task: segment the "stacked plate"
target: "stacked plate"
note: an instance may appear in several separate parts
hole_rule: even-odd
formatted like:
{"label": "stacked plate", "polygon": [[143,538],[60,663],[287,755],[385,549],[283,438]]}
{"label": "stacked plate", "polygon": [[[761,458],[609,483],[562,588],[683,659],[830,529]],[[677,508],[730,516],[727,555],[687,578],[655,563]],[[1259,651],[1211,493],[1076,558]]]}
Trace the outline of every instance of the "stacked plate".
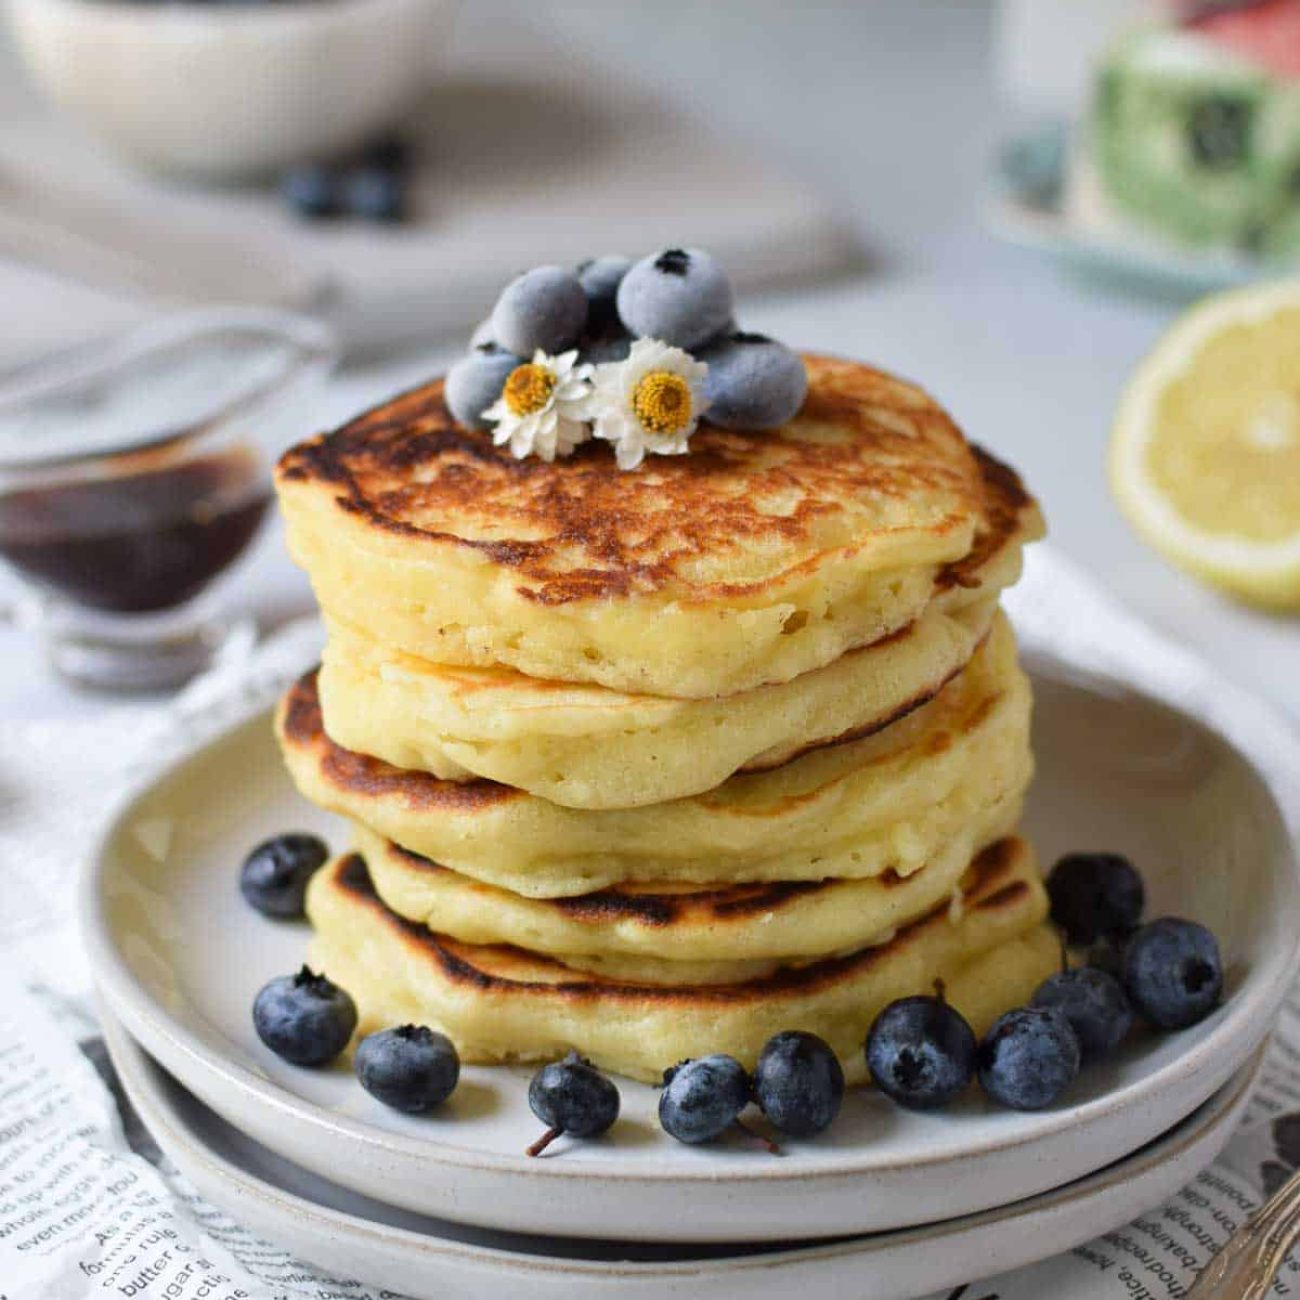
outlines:
{"label": "stacked plate", "polygon": [[304,807],[284,774],[265,715],[204,745],[130,800],[108,833],[85,879],[85,926],[119,1069],[157,1139],[209,1198],[309,1259],[417,1297],[479,1295],[522,1284],[535,1296],[621,1294],[774,1295],[918,1295],[1058,1251],[1126,1221],[1171,1193],[1219,1150],[1245,1100],[1253,1060],[1297,968],[1290,919],[1298,902],[1290,842],[1258,772],[1206,726],[1111,679],[1090,681],[1034,662],[1036,775],[1024,827],[1045,856],[1091,845],[1130,853],[1147,877],[1152,915],[1176,912],[1213,923],[1230,972],[1225,1004],[1209,1019],[1182,1034],[1132,1040],[1114,1060],[1086,1071],[1064,1105],[1036,1115],[994,1111],[972,1096],[942,1116],[905,1113],[868,1089],[851,1089],[842,1118],[818,1141],[791,1144],[779,1159],[739,1144],[685,1149],[657,1130],[655,1089],[623,1081],[624,1117],[605,1141],[557,1148],[554,1158],[527,1160],[522,1151],[539,1130],[526,1105],[528,1070],[469,1066],[449,1105],[432,1117],[401,1117],[368,1098],[345,1068],[298,1071],[264,1050],[251,1027],[250,1002],[263,981],[300,964],[307,932],[251,914],[238,896],[238,866],[251,843],[304,822],[338,839],[345,827]]}

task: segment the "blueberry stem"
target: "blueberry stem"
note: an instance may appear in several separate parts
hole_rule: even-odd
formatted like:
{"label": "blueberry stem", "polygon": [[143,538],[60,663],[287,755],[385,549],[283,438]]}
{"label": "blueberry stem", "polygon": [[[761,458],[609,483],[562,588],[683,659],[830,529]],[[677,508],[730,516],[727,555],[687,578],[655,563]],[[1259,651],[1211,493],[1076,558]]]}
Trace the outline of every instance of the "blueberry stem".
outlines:
{"label": "blueberry stem", "polygon": [[937,1001],[943,1005],[947,1005],[946,992],[946,985],[943,979],[938,977],[933,981],[934,994]]}
{"label": "blueberry stem", "polygon": [[769,1154],[778,1155],[782,1154],[781,1149],[773,1140],[758,1132],[738,1118],[734,1121],[734,1125],[750,1141],[765,1149]]}
{"label": "blueberry stem", "polygon": [[540,1156],[554,1140],[563,1134],[564,1130],[558,1127],[551,1127],[526,1149],[525,1154],[530,1157]]}

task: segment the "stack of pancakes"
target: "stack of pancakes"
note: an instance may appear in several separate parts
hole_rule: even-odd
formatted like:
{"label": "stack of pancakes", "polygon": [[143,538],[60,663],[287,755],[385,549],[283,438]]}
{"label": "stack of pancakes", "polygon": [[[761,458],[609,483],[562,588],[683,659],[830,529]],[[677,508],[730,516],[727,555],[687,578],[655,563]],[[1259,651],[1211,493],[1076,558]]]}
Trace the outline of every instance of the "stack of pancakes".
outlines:
{"label": "stack of pancakes", "polygon": [[1041,533],[1040,515],[1013,472],[968,444],[946,414],[921,390],[860,364],[809,356],[809,395],[801,414],[778,430],[751,434],[700,426],[685,457],[659,457],[626,474],[599,443],[556,463],[518,459],[454,423],[434,382],[286,453],[276,479],[293,553],[311,576],[329,632],[322,667],[289,690],[277,720],[286,762],[303,795],[355,823],[355,848],[316,875],[308,899],[316,962],[356,997],[364,1028],[415,1020],[444,1030],[470,1062],[551,1059],[572,1046],[607,1069],[650,1080],[681,1058],[726,1051],[750,1065],[771,1033],[796,1027],[823,1035],[857,1075],[867,1028],[886,1002],[943,984],[978,1030],[1029,993],[1057,960],[1031,850],[1014,833],[1031,773],[1030,695],[997,595],[1018,576],[1022,545]]}

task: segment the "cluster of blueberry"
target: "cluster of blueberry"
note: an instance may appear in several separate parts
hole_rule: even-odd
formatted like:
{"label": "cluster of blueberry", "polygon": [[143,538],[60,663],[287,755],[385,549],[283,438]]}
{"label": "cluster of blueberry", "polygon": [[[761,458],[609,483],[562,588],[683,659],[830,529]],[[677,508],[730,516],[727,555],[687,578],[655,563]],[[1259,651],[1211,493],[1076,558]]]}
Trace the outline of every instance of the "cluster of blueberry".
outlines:
{"label": "cluster of blueberry", "polygon": [[[717,260],[704,250],[671,248],[633,262],[622,256],[604,254],[571,270],[555,265],[536,267],[508,283],[489,316],[472,334],[470,352],[451,368],[444,392],[450,412],[467,428],[481,430],[504,417],[533,414],[526,399],[548,396],[555,389],[554,361],[570,355],[580,377],[598,380],[598,369],[626,366],[640,339],[661,345],[647,373],[623,374],[628,420],[641,423],[645,437],[692,430],[700,414],[719,427],[754,430],[777,427],[798,412],[808,384],[803,363],[789,348],[762,335],[740,331],[734,321],[732,285]],[[536,379],[551,381],[514,392],[509,381],[522,368],[541,369]],[[604,437],[589,402],[574,401],[574,422],[595,421],[595,437]],[[675,395],[671,411],[649,399],[671,389]],[[681,452],[683,443],[647,449]]]}
{"label": "cluster of blueberry", "polygon": [[[871,1028],[866,1047],[867,1064],[878,1087],[897,1102],[913,1109],[935,1109],[950,1103],[976,1076],[989,1098],[1011,1108],[1036,1111],[1057,1101],[1077,1076],[1081,1065],[1113,1051],[1128,1034],[1138,1013],[1156,1030],[1184,1029],[1204,1018],[1219,1003],[1223,988],[1223,964],[1214,935],[1197,923],[1168,916],[1139,927],[1145,896],[1141,878],[1128,860],[1116,854],[1068,854],[1057,863],[1048,879],[1052,918],[1063,934],[1063,968],[1040,985],[1029,1005],[1002,1014],[980,1043],[964,1018],[938,995],[907,998],[889,1005]],[[1088,965],[1071,969],[1064,944],[1090,947]]]}
{"label": "cluster of blueberry", "polygon": [[[334,1061],[348,1045],[357,1027],[358,1013],[352,997],[322,974],[313,973],[305,964],[297,974],[274,978],[260,990],[254,1002],[253,1021],[260,1039],[279,1056],[297,1066],[318,1067]],[[364,1036],[354,1054],[354,1071],[365,1090],[387,1106],[409,1114],[424,1113],[446,1100],[456,1088],[461,1067],[455,1046],[447,1037],[424,1026],[403,1025]]]}
{"label": "cluster of blueberry", "polygon": [[402,139],[391,138],[375,142],[360,155],[347,160],[302,162],[286,169],[280,177],[280,193],[285,204],[297,215],[311,221],[346,216],[379,223],[399,223],[408,215],[411,162],[410,148]]}
{"label": "cluster of blueberry", "polygon": [[[680,1142],[693,1145],[710,1141],[737,1127],[774,1152],[775,1144],[746,1128],[739,1118],[752,1099],[775,1128],[791,1136],[810,1137],[827,1128],[839,1112],[844,1090],[844,1076],[837,1057],[817,1036],[793,1030],[776,1035],[765,1045],[752,1078],[736,1059],[723,1053],[686,1061],[666,1071],[658,1109],[662,1129]],[[619,1113],[619,1096],[616,1085],[572,1051],[563,1061],[543,1067],[533,1079],[528,1096],[532,1110],[549,1128],[526,1152],[537,1156],[559,1134],[590,1138],[610,1128]]]}
{"label": "cluster of blueberry", "polygon": [[[941,983],[934,994],[898,999],[879,1013],[865,1041],[866,1064],[880,1091],[908,1109],[933,1110],[947,1105],[977,1079],[990,1099],[1009,1108],[1034,1111],[1055,1103],[1074,1080],[1082,1064],[1116,1049],[1140,1014],[1154,1029],[1175,1030],[1195,1024],[1217,1007],[1223,992],[1223,965],[1215,937],[1200,924],[1168,916],[1140,926],[1146,891],[1130,861],[1115,854],[1069,854],[1057,863],[1047,881],[1053,919],[1063,934],[1063,969],[1040,985],[1029,1006],[1006,1011],[980,1042],[963,1016],[945,1000]],[[685,1144],[707,1143],[739,1125],[745,1109],[753,1100],[776,1130],[800,1138],[826,1129],[839,1113],[846,1083],[834,1050],[814,1034],[789,1030],[773,1036],[761,1050],[753,1076],[730,1055],[715,1054],[682,1062],[665,1073],[658,1111],[663,1130]],[[296,974],[271,980],[257,995],[252,1013],[257,1034],[270,1049],[295,1065],[320,1066],[337,1058],[357,1030],[357,1010],[349,994],[305,966]],[[460,1061],[451,1040],[425,1026],[406,1025],[365,1036],[355,1052],[355,1071],[364,1088],[384,1104],[408,1113],[426,1112],[450,1096],[459,1078]],[[548,1129],[527,1151],[536,1156],[561,1133],[584,1139],[605,1132],[619,1116],[618,1087],[574,1052],[536,1072],[529,1090],[530,1108]],[[290,833],[257,846],[244,863],[240,887],[249,904],[271,917],[301,917],[307,882],[329,854],[317,837]],[[1070,968],[1064,943],[1091,948],[1088,965]]]}

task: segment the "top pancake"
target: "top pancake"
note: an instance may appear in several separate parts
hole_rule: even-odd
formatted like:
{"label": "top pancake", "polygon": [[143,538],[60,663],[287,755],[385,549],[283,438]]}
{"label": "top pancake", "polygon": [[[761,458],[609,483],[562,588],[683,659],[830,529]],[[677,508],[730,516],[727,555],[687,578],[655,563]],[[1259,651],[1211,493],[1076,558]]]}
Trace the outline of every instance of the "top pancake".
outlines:
{"label": "top pancake", "polygon": [[745,433],[700,426],[685,457],[654,457],[636,472],[620,473],[607,447],[592,443],[562,461],[515,460],[486,436],[459,428],[445,407],[440,380],[411,392],[285,454],[276,480],[295,557],[308,570],[323,608],[392,647],[442,663],[510,666],[532,676],[682,698],[714,696],[787,680],[909,624],[938,592],[960,604],[970,582],[1012,580],[1020,542],[1042,531],[1037,510],[1011,471],[971,449],[946,413],[919,389],[864,365],[809,356],[810,394],[800,415],[776,431]]}

